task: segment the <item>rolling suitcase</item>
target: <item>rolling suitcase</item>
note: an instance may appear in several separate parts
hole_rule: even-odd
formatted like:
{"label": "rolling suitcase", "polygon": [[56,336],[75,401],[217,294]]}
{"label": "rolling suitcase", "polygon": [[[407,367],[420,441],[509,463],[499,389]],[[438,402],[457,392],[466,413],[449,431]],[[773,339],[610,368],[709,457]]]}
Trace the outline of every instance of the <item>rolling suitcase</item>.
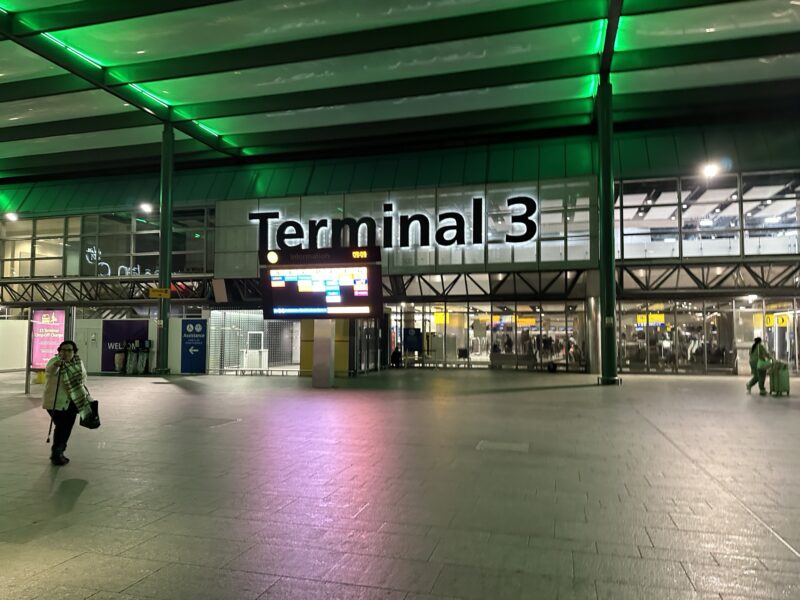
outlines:
{"label": "rolling suitcase", "polygon": [[773,395],[789,394],[789,373],[788,364],[780,361],[775,361],[769,371],[770,390],[770,394]]}

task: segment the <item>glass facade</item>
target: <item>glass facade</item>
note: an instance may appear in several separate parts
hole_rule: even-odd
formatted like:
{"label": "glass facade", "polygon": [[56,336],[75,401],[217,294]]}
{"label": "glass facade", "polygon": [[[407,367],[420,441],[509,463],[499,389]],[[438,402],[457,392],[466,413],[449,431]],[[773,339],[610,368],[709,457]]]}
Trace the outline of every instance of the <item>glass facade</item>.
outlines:
{"label": "glass facade", "polygon": [[740,257],[790,255],[798,255],[798,195],[800,188],[800,171],[720,175],[712,178],[690,177],[635,181],[624,181],[617,185],[616,216],[619,239],[623,241],[617,248],[617,257],[623,260],[660,259],[699,259],[707,257]]}
{"label": "glass facade", "polygon": [[[0,270],[3,278],[28,277],[119,277],[154,274],[158,273],[159,255],[158,216],[122,212],[118,213],[14,221],[0,221]],[[214,236],[214,210],[210,209],[176,210],[173,216],[173,274],[197,274],[213,272]]]}
{"label": "glass facade", "polygon": [[730,299],[723,299],[619,302],[618,307],[618,356],[620,371],[638,373],[730,373],[749,374],[749,351],[755,337],[761,337],[770,353],[778,360],[788,363],[791,370],[797,372],[800,361],[797,345],[797,319],[800,302],[797,298],[761,298],[751,295]]}
{"label": "glass facade", "polygon": [[543,370],[551,364],[570,371],[584,371],[586,364],[586,324],[584,307],[582,302],[552,302],[540,304],[517,302],[478,302],[404,303],[387,305],[390,321],[389,348],[400,348],[406,366],[479,367]]}

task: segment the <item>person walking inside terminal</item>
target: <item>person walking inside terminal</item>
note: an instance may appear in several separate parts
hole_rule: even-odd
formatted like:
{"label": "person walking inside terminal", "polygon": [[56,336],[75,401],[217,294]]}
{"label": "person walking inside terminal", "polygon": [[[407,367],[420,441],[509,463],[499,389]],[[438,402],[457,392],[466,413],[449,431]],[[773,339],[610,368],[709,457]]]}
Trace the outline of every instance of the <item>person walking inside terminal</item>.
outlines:
{"label": "person walking inside terminal", "polygon": [[45,369],[46,379],[43,397],[43,407],[51,415],[52,423],[55,427],[50,460],[53,465],[60,466],[67,464],[69,460],[64,453],[78,413],[83,421],[90,422],[96,419],[90,404],[90,399],[86,385],[87,372],[79,355],[77,345],[72,341],[66,340],[59,345],[58,354],[48,361]]}
{"label": "person walking inside terminal", "polygon": [[761,337],[756,337],[750,351],[749,358],[752,376],[746,385],[747,392],[750,393],[752,386],[758,383],[760,395],[766,395],[765,380],[766,380],[767,370],[771,364],[771,357],[766,349],[763,345]]}

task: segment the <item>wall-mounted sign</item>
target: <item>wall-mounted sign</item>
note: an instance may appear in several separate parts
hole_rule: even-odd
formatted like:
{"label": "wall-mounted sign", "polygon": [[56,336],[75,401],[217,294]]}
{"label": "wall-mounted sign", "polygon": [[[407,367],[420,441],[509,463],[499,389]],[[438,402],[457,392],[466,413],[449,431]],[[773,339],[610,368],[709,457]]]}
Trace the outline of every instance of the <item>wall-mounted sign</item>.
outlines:
{"label": "wall-mounted sign", "polygon": [[637,314],[636,319],[637,325],[643,326],[646,324],[650,326],[664,326],[666,321],[664,313],[649,313],[645,314]]}
{"label": "wall-mounted sign", "polygon": [[207,320],[203,319],[183,319],[181,326],[181,373],[206,373],[207,340]]}
{"label": "wall-mounted sign", "polygon": [[[330,240],[329,245],[333,248],[356,246],[379,246],[386,249],[437,246],[441,247],[477,245],[485,243],[487,238],[483,222],[491,229],[494,225],[494,219],[486,219],[484,197],[476,196],[461,210],[449,209],[432,216],[425,212],[411,213],[400,212],[391,201],[382,205],[383,213],[379,215],[363,215],[358,218],[346,217],[310,218],[304,221],[285,218],[280,211],[250,212],[249,219],[259,221],[259,249],[318,248],[320,236]],[[522,244],[536,239],[538,228],[536,218],[538,207],[536,199],[526,195],[516,195],[505,199],[505,209],[509,214],[511,229],[501,237],[506,244]],[[361,237],[366,243],[357,244]],[[274,239],[276,248],[269,242]]]}
{"label": "wall-mounted sign", "polygon": [[762,324],[767,327],[772,327],[776,325],[779,327],[788,327],[790,324],[790,315],[786,313],[767,313],[766,316],[756,312],[753,316],[753,323],[756,328],[761,328]]}
{"label": "wall-mounted sign", "polygon": [[103,320],[102,328],[101,371],[110,372],[124,370],[124,362],[120,363],[115,361],[115,355],[120,354],[124,357],[129,346],[138,342],[137,346],[144,346],[148,336],[148,320],[142,319]]}
{"label": "wall-mounted sign", "polygon": [[169,288],[148,288],[148,297],[152,299],[169,299],[171,295]]}
{"label": "wall-mounted sign", "polygon": [[31,368],[40,369],[45,368],[49,359],[57,354],[59,345],[64,339],[66,314],[64,310],[32,310],[32,317]]}

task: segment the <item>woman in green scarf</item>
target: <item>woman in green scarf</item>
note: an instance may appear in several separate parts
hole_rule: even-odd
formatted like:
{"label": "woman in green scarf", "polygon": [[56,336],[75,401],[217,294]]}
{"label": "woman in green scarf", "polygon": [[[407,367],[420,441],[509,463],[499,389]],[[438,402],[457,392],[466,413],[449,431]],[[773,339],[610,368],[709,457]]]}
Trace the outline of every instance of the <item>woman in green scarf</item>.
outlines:
{"label": "woman in green scarf", "polygon": [[93,416],[86,384],[86,370],[78,354],[77,344],[68,340],[61,343],[58,349],[58,354],[49,361],[45,368],[46,380],[42,405],[51,416],[55,429],[50,460],[53,465],[60,466],[67,464],[70,460],[63,455],[78,413],[84,419],[89,419]]}

